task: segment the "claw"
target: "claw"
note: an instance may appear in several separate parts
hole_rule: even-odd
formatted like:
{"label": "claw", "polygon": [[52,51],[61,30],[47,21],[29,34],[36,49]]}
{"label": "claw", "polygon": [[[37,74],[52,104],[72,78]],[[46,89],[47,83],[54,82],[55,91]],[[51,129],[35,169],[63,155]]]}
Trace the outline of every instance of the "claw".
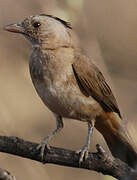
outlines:
{"label": "claw", "polygon": [[88,123],[88,135],[85,146],[82,146],[84,147],[80,150],[75,152],[77,153],[80,153],[79,164],[80,164],[85,160],[88,158],[88,152],[90,144],[90,138],[93,131],[94,123],[93,125],[93,121],[92,123]]}
{"label": "claw", "polygon": [[78,154],[80,154],[79,163],[80,164],[88,158],[88,148],[89,147],[85,146],[83,148],[75,152]]}
{"label": "claw", "polygon": [[37,147],[37,150],[40,150],[40,154],[42,162],[45,163],[44,160],[44,155],[45,149],[51,150],[50,149],[49,142],[54,136],[56,134],[63,128],[63,124],[62,117],[59,115],[55,114],[56,118],[57,127],[56,128],[49,136],[45,137]]}
{"label": "claw", "polygon": [[48,135],[47,137],[42,140],[40,144],[35,148],[38,150],[40,150],[40,154],[42,162],[44,162],[44,153],[45,149],[51,150],[50,149],[50,147],[48,143],[50,139]]}

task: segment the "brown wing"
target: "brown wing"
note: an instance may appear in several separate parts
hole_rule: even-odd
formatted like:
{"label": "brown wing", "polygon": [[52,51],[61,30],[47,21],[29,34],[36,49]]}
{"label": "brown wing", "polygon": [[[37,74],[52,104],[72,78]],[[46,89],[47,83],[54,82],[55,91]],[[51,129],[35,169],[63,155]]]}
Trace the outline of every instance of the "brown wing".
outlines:
{"label": "brown wing", "polygon": [[117,112],[121,119],[121,115],[115,98],[110,88],[106,82],[103,75],[102,74],[97,67],[93,64],[91,62],[78,59],[74,64],[72,64],[73,71],[78,84],[80,89],[85,96],[91,96],[98,101],[104,110],[104,111],[109,112]]}

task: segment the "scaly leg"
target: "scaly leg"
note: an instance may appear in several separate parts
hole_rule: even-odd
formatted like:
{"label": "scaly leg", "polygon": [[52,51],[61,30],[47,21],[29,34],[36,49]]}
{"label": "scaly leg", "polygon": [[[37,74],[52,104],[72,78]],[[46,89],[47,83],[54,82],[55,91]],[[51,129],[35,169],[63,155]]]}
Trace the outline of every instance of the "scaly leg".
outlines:
{"label": "scaly leg", "polygon": [[56,118],[56,129],[49,135],[44,138],[38,146],[37,149],[41,149],[41,150],[40,154],[42,159],[43,161],[45,147],[48,147],[46,148],[50,149],[49,142],[55,134],[56,134],[63,128],[63,124],[62,117],[58,115],[55,114]]}
{"label": "scaly leg", "polygon": [[88,157],[88,152],[90,144],[90,141],[94,126],[94,122],[89,122],[88,125],[88,136],[86,142],[86,144],[82,147],[83,148],[76,152],[79,153],[80,153],[80,157],[79,162],[80,164],[85,158],[85,161]]}

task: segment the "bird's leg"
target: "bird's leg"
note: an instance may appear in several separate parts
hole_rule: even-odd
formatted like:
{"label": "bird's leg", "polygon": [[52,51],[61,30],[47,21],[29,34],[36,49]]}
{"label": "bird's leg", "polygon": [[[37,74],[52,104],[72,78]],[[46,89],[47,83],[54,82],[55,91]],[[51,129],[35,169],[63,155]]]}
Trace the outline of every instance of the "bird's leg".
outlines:
{"label": "bird's leg", "polygon": [[76,152],[79,153],[80,153],[80,157],[79,162],[80,164],[85,158],[85,161],[88,157],[88,152],[90,144],[90,141],[94,126],[94,121],[90,122],[88,122],[88,134],[86,142],[86,144],[82,147],[83,148]]}
{"label": "bird's leg", "polygon": [[60,131],[63,127],[63,121],[61,116],[55,114],[56,118],[56,129],[49,135],[45,137],[37,147],[38,150],[39,148],[41,152],[40,153],[42,159],[43,161],[45,147],[49,149],[50,149],[49,142],[54,135]]}

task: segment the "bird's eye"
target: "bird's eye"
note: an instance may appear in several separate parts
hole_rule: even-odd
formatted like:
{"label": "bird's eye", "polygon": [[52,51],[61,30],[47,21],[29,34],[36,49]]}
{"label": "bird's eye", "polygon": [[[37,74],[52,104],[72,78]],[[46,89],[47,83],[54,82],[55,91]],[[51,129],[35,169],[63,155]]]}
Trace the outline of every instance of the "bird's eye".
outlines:
{"label": "bird's eye", "polygon": [[41,25],[40,22],[34,22],[33,25],[33,27],[37,28]]}

